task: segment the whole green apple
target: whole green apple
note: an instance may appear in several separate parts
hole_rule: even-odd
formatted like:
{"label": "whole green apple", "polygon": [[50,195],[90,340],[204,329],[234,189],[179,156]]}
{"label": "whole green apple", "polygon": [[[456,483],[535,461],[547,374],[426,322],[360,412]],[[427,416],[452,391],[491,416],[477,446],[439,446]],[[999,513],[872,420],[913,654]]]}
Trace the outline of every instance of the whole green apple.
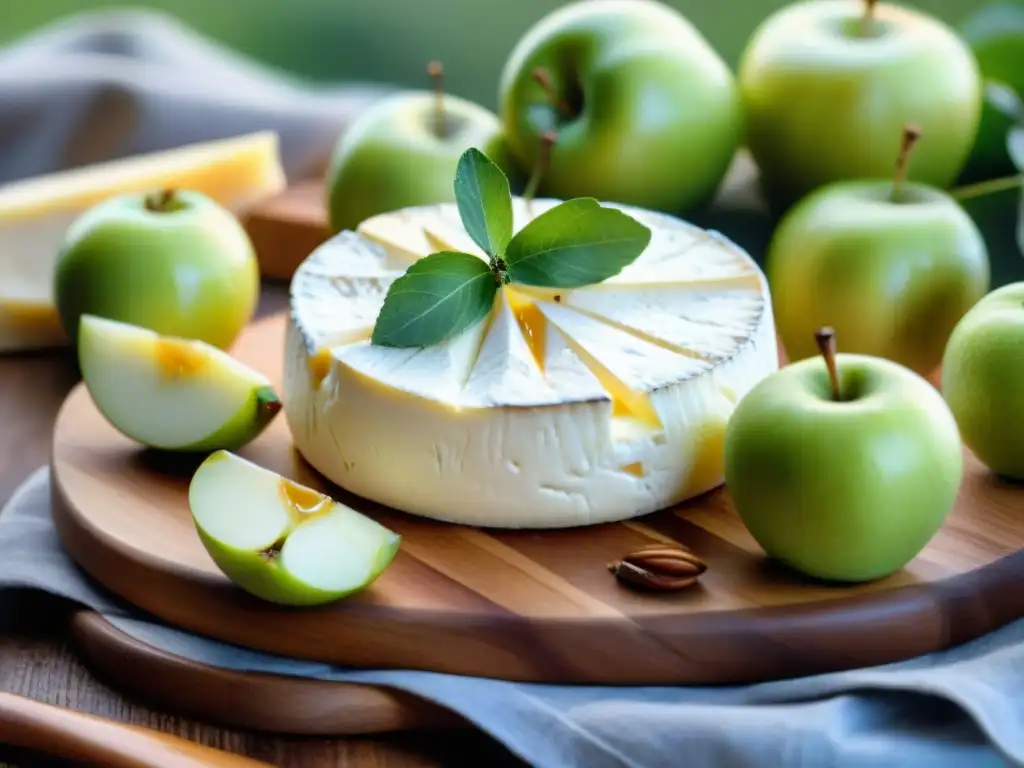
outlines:
{"label": "whole green apple", "polygon": [[1024,396],[1024,358],[1020,355],[1024,346],[1024,282],[1017,282],[1002,287],[990,293],[975,305],[958,324],[951,335],[942,363],[942,392],[957,422],[964,441],[982,463],[998,474],[1015,479],[1024,479]]}
{"label": "whole green apple", "polygon": [[945,192],[917,183],[904,183],[893,201],[894,182],[879,180],[851,180],[832,183],[808,195],[784,215],[772,237],[765,259],[778,332],[791,361],[815,355],[814,330],[825,325],[834,327],[848,352],[884,357],[927,376],[938,366],[953,326],[990,288],[990,267],[985,241],[971,217]]}
{"label": "whole green apple", "polygon": [[957,187],[1015,174],[1016,169],[1008,147],[1008,135],[1015,125],[1024,125],[1024,102],[1010,86],[995,80],[986,80],[984,88],[984,103],[979,128],[971,154],[957,182]]}
{"label": "whole green apple", "polygon": [[199,340],[222,349],[228,349],[254,314],[260,293],[260,271],[253,247],[242,225],[230,212],[202,193],[190,190],[170,190],[145,194],[127,194],[107,199],[85,212],[68,229],[57,260],[54,277],[55,303],[68,339],[75,343],[82,313],[136,325],[163,335]]}
{"label": "whole green apple", "polygon": [[498,165],[516,184],[517,172],[502,136],[497,116],[480,106],[449,94],[443,95],[443,117],[438,117],[438,94],[426,91],[396,93],[376,103],[358,117],[338,140],[326,179],[326,202],[331,230],[336,233],[347,229],[354,230],[360,222],[374,215],[413,206],[454,201],[453,179],[460,156],[470,147],[479,149]]}
{"label": "whole green apple", "polygon": [[836,398],[826,362],[819,357],[792,364],[763,380],[741,400],[727,425],[724,447],[725,479],[737,511],[752,536],[770,556],[807,575],[824,579],[851,582],[879,579],[900,569],[919,553],[938,530],[955,502],[963,471],[963,457],[956,422],[938,391],[922,378],[896,363],[871,356],[840,354],[834,356],[840,399]]}
{"label": "whole green apple", "polygon": [[652,0],[593,0],[564,6],[550,14],[530,29],[515,47],[504,67],[499,92],[501,119],[512,150],[521,167],[532,169],[541,161],[544,132],[558,133],[539,187],[540,194],[558,198],[587,196],[674,213],[687,213],[700,207],[712,197],[730,164],[742,134],[741,108],[734,78],[727,65],[688,20],[673,9]]}
{"label": "whole green apple", "polygon": [[961,33],[974,52],[982,72],[986,77],[1007,83],[1024,99],[1024,3],[1015,0],[992,3],[981,8],[970,16],[961,27]]}
{"label": "whole green apple", "polygon": [[972,148],[980,119],[982,83],[978,64],[968,46],[946,24],[919,11],[884,3],[865,3],[854,0],[807,0],[787,6],[768,17],[755,31],[740,61],[739,80],[746,120],[747,143],[760,169],[763,189],[772,206],[781,211],[817,187],[839,180],[888,176],[901,126],[915,122],[930,139],[916,154],[910,179],[945,189],[957,178]]}

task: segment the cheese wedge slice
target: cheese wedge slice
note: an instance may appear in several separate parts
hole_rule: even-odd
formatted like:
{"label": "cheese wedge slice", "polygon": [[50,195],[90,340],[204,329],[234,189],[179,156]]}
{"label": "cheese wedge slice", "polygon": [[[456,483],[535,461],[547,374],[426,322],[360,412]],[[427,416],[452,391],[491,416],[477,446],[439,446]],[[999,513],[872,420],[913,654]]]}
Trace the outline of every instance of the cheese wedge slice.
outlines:
{"label": "cheese wedge slice", "polygon": [[[666,215],[619,206],[653,230],[650,244],[637,261],[604,283],[568,290],[503,285],[486,320],[442,344],[424,349],[383,348],[368,341],[388,286],[409,264],[446,244],[481,255],[462,230],[454,203],[408,209],[376,217],[326,242],[301,265],[292,281],[283,400],[296,447],[319,472],[348,491],[407,512],[443,520],[488,527],[547,528],[587,525],[629,518],[662,509],[719,486],[723,481],[723,440],[726,423],[740,397],[777,368],[776,340],[766,279],[750,257],[727,239]],[[522,200],[515,200],[515,227],[522,227],[531,215]],[[534,216],[558,202],[546,200],[533,202]]]}
{"label": "cheese wedge slice", "polygon": [[238,137],[201,143],[40,176],[0,186],[0,352],[60,345],[66,342],[52,300],[52,277],[56,257],[68,226],[86,209],[113,195],[170,186],[193,189],[204,193],[236,213],[285,188],[286,180],[280,161],[277,134],[261,132]]}

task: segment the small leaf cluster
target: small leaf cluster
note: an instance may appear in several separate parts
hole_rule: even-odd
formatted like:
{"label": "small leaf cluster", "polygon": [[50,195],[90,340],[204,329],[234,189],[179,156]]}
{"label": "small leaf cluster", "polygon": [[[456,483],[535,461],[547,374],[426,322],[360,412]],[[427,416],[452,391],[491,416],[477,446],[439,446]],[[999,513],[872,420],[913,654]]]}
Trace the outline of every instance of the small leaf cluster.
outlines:
{"label": "small leaf cluster", "polygon": [[390,287],[372,333],[372,344],[395,347],[426,347],[445,341],[482,321],[491,310],[498,289],[507,283],[568,289],[598,283],[617,274],[640,255],[650,242],[651,230],[623,212],[603,206],[594,198],[577,198],[562,202],[536,217],[513,234],[513,206],[509,183],[502,170],[477,149],[469,149],[460,158],[453,187],[463,228],[486,255],[486,260],[469,253],[447,251],[430,254],[409,267]]}

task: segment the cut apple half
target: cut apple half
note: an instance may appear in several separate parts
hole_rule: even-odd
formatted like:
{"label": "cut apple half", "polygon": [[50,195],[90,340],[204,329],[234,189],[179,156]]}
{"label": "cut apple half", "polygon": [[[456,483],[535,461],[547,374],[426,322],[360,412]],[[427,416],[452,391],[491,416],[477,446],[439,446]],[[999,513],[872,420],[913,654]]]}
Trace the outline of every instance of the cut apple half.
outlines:
{"label": "cut apple half", "polygon": [[309,606],[329,603],[361,590],[373,583],[393,560],[400,546],[400,537],[376,521],[315,490],[299,484],[229,452],[219,450],[206,459],[193,476],[189,491],[189,504],[199,537],[216,565],[235,584],[256,597],[274,603],[293,606]]}
{"label": "cut apple half", "polygon": [[163,336],[141,327],[87,314],[81,318],[78,339],[78,357],[83,380],[98,410],[119,432],[144,446],[166,450],[194,452],[239,448],[259,435],[281,410],[281,402],[267,378],[221,350],[200,341]]}

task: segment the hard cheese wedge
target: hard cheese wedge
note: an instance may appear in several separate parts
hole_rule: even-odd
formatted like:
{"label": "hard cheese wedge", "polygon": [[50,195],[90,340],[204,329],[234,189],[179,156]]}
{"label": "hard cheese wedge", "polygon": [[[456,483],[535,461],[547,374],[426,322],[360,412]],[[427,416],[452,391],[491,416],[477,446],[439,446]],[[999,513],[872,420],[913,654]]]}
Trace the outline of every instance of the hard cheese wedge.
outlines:
{"label": "hard cheese wedge", "polygon": [[59,172],[0,186],[0,352],[58,345],[66,342],[51,299],[51,282],[55,260],[67,227],[85,210],[104,199],[117,194],[170,186],[200,190],[233,211],[240,211],[265,196],[282,191],[286,182],[279,156],[277,135],[267,131],[239,137],[209,142]]}
{"label": "hard cheese wedge", "polygon": [[[767,280],[747,254],[723,238],[666,215],[622,207],[652,230],[652,242],[638,260],[607,282],[568,291],[503,285],[487,320],[443,344],[421,350],[372,346],[368,339],[388,285],[412,262],[439,248],[437,240],[464,240],[454,203],[406,210],[372,219],[360,226],[361,233],[344,232],[323,245],[299,268],[292,282],[283,402],[297,448],[318,471],[347,490],[410,513],[474,525],[501,527],[566,527],[626,519],[669,506],[721,485],[724,427],[738,399],[777,367],[777,350]],[[516,228],[529,219],[524,203],[516,200]],[[534,201],[534,216],[558,201]]]}

